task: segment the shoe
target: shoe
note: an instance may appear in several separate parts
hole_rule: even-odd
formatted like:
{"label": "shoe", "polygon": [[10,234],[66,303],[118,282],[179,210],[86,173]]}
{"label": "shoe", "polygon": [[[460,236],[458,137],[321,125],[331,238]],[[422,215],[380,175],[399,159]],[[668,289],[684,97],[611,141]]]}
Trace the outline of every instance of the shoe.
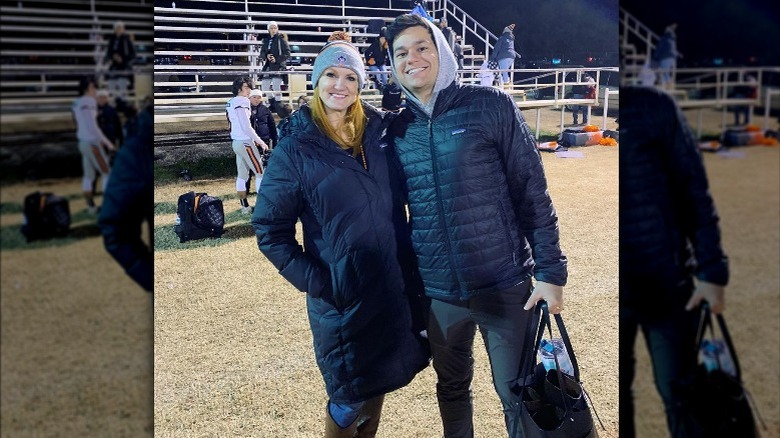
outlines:
{"label": "shoe", "polygon": [[242,207],[241,209],[241,213],[244,214],[252,214],[253,212],[253,207],[248,206],[246,207]]}

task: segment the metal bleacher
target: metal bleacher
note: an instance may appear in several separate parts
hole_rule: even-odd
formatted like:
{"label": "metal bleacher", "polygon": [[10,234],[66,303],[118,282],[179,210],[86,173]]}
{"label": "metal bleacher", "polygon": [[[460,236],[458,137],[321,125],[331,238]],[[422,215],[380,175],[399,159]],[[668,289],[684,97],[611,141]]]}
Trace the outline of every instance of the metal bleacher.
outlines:
{"label": "metal bleacher", "polygon": [[[137,55],[133,75],[142,78],[135,83],[147,84],[145,95],[151,94],[151,84],[143,79],[150,76],[152,60],[152,7],[149,3],[127,0],[89,0],[64,3],[50,0],[22,1],[4,2],[0,9],[2,28],[2,85],[0,98],[3,125],[15,123],[35,123],[44,121],[71,120],[70,106],[76,97],[79,78],[91,74],[97,77],[100,85],[104,85],[107,66],[104,60],[109,36],[113,33],[114,22],[121,20],[125,25],[126,32],[134,38]],[[145,97],[130,90],[128,97],[133,100]]]}
{"label": "metal bleacher", "polygon": [[[777,99],[772,99],[780,94],[780,90],[766,86],[769,77],[774,75],[775,83],[780,74],[780,67],[731,67],[681,68],[673,67],[671,74],[671,80],[668,84],[656,85],[675,97],[678,104],[683,110],[697,110],[696,132],[699,138],[702,134],[702,111],[707,110],[716,110],[721,112],[721,132],[727,128],[727,109],[739,106],[749,107],[748,120],[751,121],[755,106],[763,106],[764,111],[763,122],[764,131],[768,129],[770,112],[773,106],[777,107]],[[659,77],[660,71],[651,61],[652,54],[660,37],[624,8],[620,8],[619,16],[621,57],[622,62],[620,70],[622,84],[633,85],[642,83],[641,75],[643,68],[652,73],[650,77]],[[746,97],[734,91],[743,87],[757,87],[758,91],[754,97]]]}
{"label": "metal bleacher", "polygon": [[[379,19],[389,24],[397,15],[410,12],[408,0],[377,0],[370,2],[338,0],[316,2],[308,0],[289,0],[271,3],[242,0],[191,0],[176,7],[175,2],[165,1],[155,3],[155,60],[154,77],[155,123],[170,123],[224,119],[224,104],[231,96],[230,87],[234,78],[240,75],[248,75],[258,82],[262,66],[258,58],[260,41],[267,35],[267,26],[270,21],[277,21],[281,33],[286,34],[293,53],[288,69],[283,100],[292,104],[301,95],[311,96],[312,88],[308,82],[313,60],[333,30],[348,31],[357,47],[365,49],[378,34],[367,31],[369,20]],[[604,68],[511,69],[512,81],[504,90],[514,96],[519,108],[537,108],[537,134],[540,108],[560,108],[562,130],[564,105],[598,106],[602,96],[617,107],[617,90],[603,89],[604,72],[617,76],[617,67]],[[478,82],[479,63],[492,49],[497,37],[450,0],[427,0],[428,10],[435,19],[446,17],[449,25],[461,38],[465,56],[464,69],[460,71],[460,81],[465,82]],[[576,99],[564,98],[567,87],[586,83],[582,75],[585,71],[592,72],[601,90],[594,99]],[[379,103],[382,94],[370,86],[361,95],[370,102]],[[546,91],[546,98],[539,97],[542,91]]]}

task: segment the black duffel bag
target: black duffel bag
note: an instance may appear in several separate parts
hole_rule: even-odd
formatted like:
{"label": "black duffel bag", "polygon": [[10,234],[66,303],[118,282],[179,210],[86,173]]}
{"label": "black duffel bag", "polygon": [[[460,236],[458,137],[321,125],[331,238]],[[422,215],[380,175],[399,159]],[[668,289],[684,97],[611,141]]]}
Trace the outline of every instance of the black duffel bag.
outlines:
{"label": "black duffel bag", "polygon": [[174,231],[179,237],[181,243],[191,240],[201,239],[211,237],[221,237],[224,232],[224,215],[223,204],[221,200],[215,197],[210,196],[205,193],[196,193],[192,191],[180,196],[178,200],[177,215],[176,225],[174,227]]}
{"label": "black duffel bag", "polygon": [[513,391],[520,397],[515,417],[517,422],[513,428],[518,436],[529,438],[594,438],[598,436],[582,384],[579,378],[579,369],[571,342],[560,315],[554,315],[558,330],[568,353],[573,368],[574,376],[561,371],[558,356],[554,351],[555,369],[545,370],[543,363],[537,363],[537,353],[546,326],[552,340],[552,333],[549,313],[546,302],[541,301],[535,308],[526,331],[526,337],[523,344],[519,376]]}
{"label": "black duffel bag", "polygon": [[49,193],[42,193],[38,191],[26,196],[24,200],[24,221],[21,231],[29,242],[39,239],[46,239],[54,237],[62,237],[68,234],[71,221],[68,199]]}

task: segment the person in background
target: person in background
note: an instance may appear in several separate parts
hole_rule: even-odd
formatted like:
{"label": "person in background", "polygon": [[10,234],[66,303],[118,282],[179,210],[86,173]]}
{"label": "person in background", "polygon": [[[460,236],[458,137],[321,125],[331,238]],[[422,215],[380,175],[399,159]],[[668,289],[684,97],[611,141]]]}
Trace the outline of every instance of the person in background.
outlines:
{"label": "person in background", "polygon": [[123,130],[121,120],[117,111],[109,102],[109,91],[102,89],[96,92],[98,110],[98,114],[97,118],[99,127],[106,137],[117,147],[122,143],[123,137]]}
{"label": "person in background", "polygon": [[308,104],[309,100],[309,97],[306,95],[300,95],[297,100],[298,109],[299,109],[304,105]]}
{"label": "person in background", "polygon": [[621,87],[620,131],[619,186],[620,193],[619,218],[619,271],[620,437],[634,438],[634,410],[632,384],[635,374],[635,342],[640,327],[649,352],[656,388],[663,402],[670,436],[674,438],[699,437],[701,432],[692,417],[690,407],[679,384],[693,372],[697,363],[697,352],[694,347],[699,318],[699,305],[706,300],[714,314],[720,313],[725,309],[724,291],[729,279],[728,260],[722,248],[718,214],[709,191],[706,173],[696,140],[675,100],[664,91],[648,87]]}
{"label": "person in background", "polygon": [[256,189],[259,194],[263,174],[261,162],[262,158],[258,150],[258,146],[264,151],[269,148],[252,127],[251,118],[251,104],[248,98],[253,88],[251,79],[245,76],[234,79],[232,90],[234,96],[226,103],[226,112],[232,143],[232,148],[236,156],[237,173],[236,184],[236,190],[241,206],[241,214],[251,214],[252,210],[247,201],[247,183],[251,169],[254,173],[256,178],[255,183]]}
{"label": "person in background", "polygon": [[[515,38],[513,33],[516,25],[513,23],[504,28],[503,32],[497,41],[493,51],[490,56],[490,60],[496,62],[498,65],[499,69],[512,69],[516,55],[514,46]],[[499,77],[499,84],[503,87],[507,85],[511,85],[509,72],[501,71]]]}
{"label": "person in background", "polygon": [[261,139],[269,148],[273,148],[278,142],[278,136],[274,119],[270,110],[262,103],[263,93],[260,89],[252,89],[249,96],[251,107],[251,112],[250,119],[252,127],[257,134]]}
{"label": "person in background", "polygon": [[[282,127],[280,142],[270,159],[264,183],[252,220],[260,250],[292,285],[306,293],[306,306],[313,338],[315,356],[324,380],[328,399],[325,411],[325,438],[375,437],[377,433],[385,394],[405,386],[428,364],[427,344],[420,334],[421,324],[416,326],[408,294],[416,271],[408,237],[407,223],[399,180],[388,161],[383,134],[387,124],[382,113],[359,99],[366,80],[364,63],[358,49],[347,41],[337,40],[323,46],[313,65],[312,80],[314,91],[312,102],[296,111]],[[297,222],[302,224],[303,238],[296,237]]]}
{"label": "person in background", "polygon": [[121,111],[125,102],[127,101],[127,90],[133,86],[132,64],[136,56],[135,46],[131,36],[125,32],[125,23],[117,20],[114,24],[114,32],[109,39],[107,46],[106,59],[109,64],[108,85],[111,92],[117,100],[117,109]]}
{"label": "person in background", "polygon": [[[385,72],[386,70],[385,63],[386,65],[387,43],[384,35],[384,31],[381,31],[379,37],[373,40],[371,44],[366,50],[364,54],[369,71],[376,72]],[[376,83],[377,87],[381,91],[384,89],[388,75],[380,73],[378,74],[372,75],[372,80]]]}
{"label": "person in background", "polygon": [[83,178],[82,183],[83,194],[87,204],[87,212],[94,215],[99,211],[94,201],[93,187],[98,171],[102,177],[102,189],[104,193],[109,180],[111,168],[104,145],[109,151],[115,150],[115,146],[100,129],[97,122],[97,103],[95,99],[97,91],[95,77],[85,77],[80,80],[79,89],[80,97],[75,100],[72,106],[72,112],[77,128],[78,147],[82,157]]}
{"label": "person in background", "polygon": [[676,60],[679,55],[676,43],[676,33],[677,23],[671,23],[665,30],[657,45],[656,50],[653,55],[660,68],[660,80],[659,82],[662,87],[667,88],[671,86],[671,82],[673,78],[673,71],[676,64]]}
{"label": "person in background", "polygon": [[458,35],[455,40],[455,43],[453,48],[453,52],[456,58],[459,71],[464,69],[463,59],[464,61],[464,56],[462,47],[460,43],[462,39],[461,40],[461,36]]}
{"label": "person in background", "polygon": [[260,57],[264,63],[262,70],[263,72],[261,83],[261,89],[269,93],[268,100],[269,109],[273,112],[277,112],[277,103],[280,103],[282,99],[282,82],[283,84],[282,72],[286,70],[286,63],[290,56],[290,49],[289,44],[283,34],[280,33],[278,25],[274,20],[268,23],[268,30],[269,36],[265,38],[261,41]]}
{"label": "person in background", "polygon": [[441,31],[450,48],[454,53],[455,49],[455,44],[456,40],[454,31],[449,27],[448,28],[448,23],[446,18],[441,18],[438,23]]}
{"label": "person in background", "polygon": [[418,16],[409,14],[397,17],[387,28],[393,72],[406,96],[406,108],[388,128],[389,145],[403,174],[412,228],[411,238],[426,295],[431,299],[428,332],[437,379],[437,396],[445,437],[470,437],[474,435],[471,384],[473,376],[473,342],[478,327],[485,341],[495,389],[502,403],[508,436],[518,437],[516,407],[520,401],[512,389],[516,381],[530,312],[539,300],[546,300],[552,314],[563,311],[563,288],[567,279],[567,260],[560,248],[558,218],[547,188],[541,157],[532,133],[510,95],[492,88],[457,83],[457,63],[439,28]]}

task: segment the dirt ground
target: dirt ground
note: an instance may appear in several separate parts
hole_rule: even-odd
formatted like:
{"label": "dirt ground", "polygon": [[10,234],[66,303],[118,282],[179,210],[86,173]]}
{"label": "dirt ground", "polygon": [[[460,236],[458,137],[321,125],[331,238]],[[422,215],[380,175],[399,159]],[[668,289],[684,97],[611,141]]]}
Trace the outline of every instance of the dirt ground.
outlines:
{"label": "dirt ground", "polygon": [[[184,182],[156,187],[155,380],[155,430],[158,437],[211,435],[216,431],[239,436],[320,436],[326,398],[322,379],[314,360],[303,295],[288,284],[259,252],[247,217],[236,214],[240,204],[232,196],[233,178],[220,180]],[[561,243],[571,262],[564,315],[582,371],[583,380],[607,429],[599,434],[605,437],[617,437],[617,235],[617,147],[591,147],[583,150],[586,159],[562,159],[546,153],[544,158],[552,195],[561,219]],[[435,376],[430,366],[405,388],[388,395],[379,437],[432,437],[442,435],[435,395]],[[172,231],[177,196],[191,189],[226,198],[227,231],[224,238],[209,243],[179,244]],[[489,365],[482,341],[476,338],[474,394],[476,431],[479,437],[505,437],[502,411],[490,379]]]}
{"label": "dirt ground", "polygon": [[[137,437],[152,434],[152,298],[126,276],[122,269],[104,249],[95,216],[86,214],[79,179],[41,181],[3,186],[0,219],[2,234],[1,270],[2,304],[1,395],[2,437],[87,436]],[[25,195],[36,190],[48,191],[69,198],[72,217],[71,238],[25,243],[19,229],[22,222],[22,203]]]}

